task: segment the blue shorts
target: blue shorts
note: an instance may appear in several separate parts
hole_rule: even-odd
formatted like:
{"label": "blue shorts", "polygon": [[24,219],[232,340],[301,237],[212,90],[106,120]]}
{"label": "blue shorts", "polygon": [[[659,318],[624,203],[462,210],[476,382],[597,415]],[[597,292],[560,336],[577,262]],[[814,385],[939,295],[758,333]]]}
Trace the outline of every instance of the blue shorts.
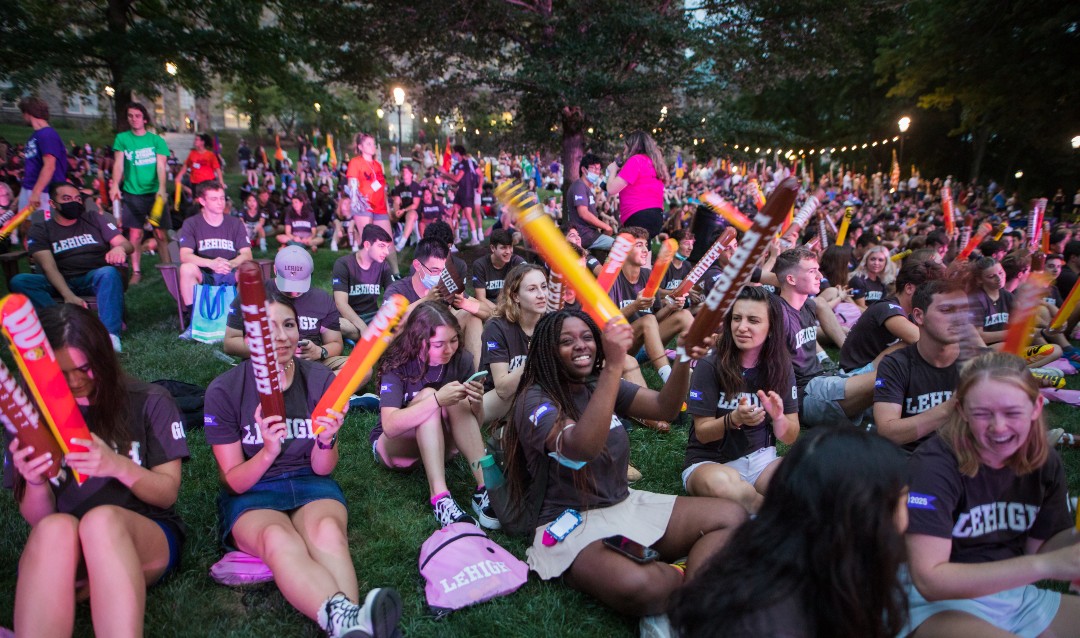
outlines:
{"label": "blue shorts", "polygon": [[235,495],[222,490],[219,494],[218,501],[219,522],[221,539],[226,551],[238,550],[231,542],[231,530],[241,515],[248,511],[260,509],[287,512],[291,512],[309,503],[319,500],[335,500],[347,506],[343,492],[335,480],[329,477],[315,474],[313,470],[307,469],[284,473],[276,477],[261,480],[244,493]]}
{"label": "blue shorts", "polygon": [[169,552],[169,557],[166,569],[154,584],[155,585],[163,581],[178,568],[181,556],[182,544],[183,535],[175,525],[169,522],[155,519],[150,519],[160,527],[166,538]]}
{"label": "blue shorts", "polygon": [[842,372],[834,376],[818,376],[811,379],[805,387],[803,401],[799,414],[801,424],[809,428],[820,425],[847,424],[859,427],[866,416],[866,412],[853,417],[848,416],[838,402],[846,397],[846,383],[848,378],[855,376],[859,371],[849,373]]}
{"label": "blue shorts", "polygon": [[1025,638],[1033,638],[1043,633],[1050,625],[1057,613],[1061,602],[1061,594],[1030,585],[1007,590],[995,594],[969,599],[942,600],[929,602],[918,592],[905,570],[900,573],[901,582],[906,584],[909,603],[909,622],[899,636],[907,636],[933,615],[947,611],[955,611],[969,614],[998,628]]}
{"label": "blue shorts", "polygon": [[235,271],[224,274],[218,273],[208,268],[200,268],[203,276],[202,283],[204,285],[220,286],[225,285],[233,286],[237,285]]}

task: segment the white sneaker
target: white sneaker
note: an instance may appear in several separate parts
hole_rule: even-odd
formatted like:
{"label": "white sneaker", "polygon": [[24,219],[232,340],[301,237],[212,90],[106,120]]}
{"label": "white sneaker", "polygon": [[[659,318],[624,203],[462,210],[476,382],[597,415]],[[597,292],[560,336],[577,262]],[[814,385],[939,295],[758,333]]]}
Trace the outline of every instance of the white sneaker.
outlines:
{"label": "white sneaker", "polygon": [[337,252],[338,250],[338,245],[337,240],[335,237],[331,242],[330,246],[330,250],[333,252]]}
{"label": "white sneaker", "polygon": [[396,250],[400,252],[405,248],[406,244],[408,238],[403,235],[397,238],[394,242]]}
{"label": "white sneaker", "polygon": [[639,632],[640,638],[671,638],[673,634],[669,618],[666,614],[659,614],[657,615],[645,616],[640,619],[639,624]]}
{"label": "white sneaker", "polygon": [[110,338],[114,351],[118,353],[122,352],[121,342],[119,337],[113,334],[109,334]]}
{"label": "white sneaker", "polygon": [[396,635],[402,610],[400,595],[393,588],[375,588],[368,593],[362,607],[353,603],[340,591],[327,600],[318,614],[318,624],[326,631],[328,638],[386,638]]}
{"label": "white sneaker", "polygon": [[498,519],[495,511],[491,504],[489,495],[487,489],[483,489],[474,492],[472,499],[472,507],[477,520],[482,527],[489,529],[501,529],[501,523]]}

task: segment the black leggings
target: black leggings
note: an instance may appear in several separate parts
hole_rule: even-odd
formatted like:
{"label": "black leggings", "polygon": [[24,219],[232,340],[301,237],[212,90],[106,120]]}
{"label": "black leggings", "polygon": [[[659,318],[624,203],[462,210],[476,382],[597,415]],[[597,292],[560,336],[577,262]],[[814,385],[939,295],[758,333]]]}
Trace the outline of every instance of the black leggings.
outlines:
{"label": "black leggings", "polygon": [[633,214],[622,223],[622,227],[633,226],[644,228],[649,234],[650,241],[661,232],[664,219],[662,208],[650,208],[638,211]]}

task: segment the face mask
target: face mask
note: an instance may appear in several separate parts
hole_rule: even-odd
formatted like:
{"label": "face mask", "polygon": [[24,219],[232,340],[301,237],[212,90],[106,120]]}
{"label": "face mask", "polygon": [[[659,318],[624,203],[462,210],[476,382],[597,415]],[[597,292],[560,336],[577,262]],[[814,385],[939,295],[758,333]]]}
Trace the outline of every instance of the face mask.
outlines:
{"label": "face mask", "polygon": [[440,277],[437,275],[428,274],[423,276],[421,282],[423,286],[427,289],[431,289],[439,283]]}
{"label": "face mask", "polygon": [[688,259],[688,257],[684,256],[680,253],[676,253],[674,257],[681,262],[684,261]]}
{"label": "face mask", "polygon": [[547,454],[561,465],[575,471],[579,470],[584,467],[587,463],[586,461],[579,461],[567,458],[555,452],[550,452]]}
{"label": "face mask", "polygon": [[596,185],[600,182],[600,175],[593,173],[587,173],[586,178],[591,184]]}
{"label": "face mask", "polygon": [[64,218],[68,220],[75,220],[82,216],[85,210],[84,205],[81,201],[73,201],[61,203],[57,209],[57,212]]}

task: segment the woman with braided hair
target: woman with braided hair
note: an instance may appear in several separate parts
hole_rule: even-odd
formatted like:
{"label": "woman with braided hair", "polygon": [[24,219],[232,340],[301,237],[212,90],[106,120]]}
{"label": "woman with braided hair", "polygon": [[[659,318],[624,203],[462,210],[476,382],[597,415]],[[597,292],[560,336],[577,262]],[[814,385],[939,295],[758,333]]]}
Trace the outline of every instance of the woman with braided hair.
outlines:
{"label": "woman with braided hair", "polygon": [[[535,327],[505,441],[508,489],[512,507],[521,505],[527,489],[544,489],[528,559],[530,567],[546,580],[563,576],[569,586],[591,595],[622,613],[639,616],[665,613],[671,593],[728,539],[729,532],[746,518],[745,509],[728,500],[664,495],[629,489],[626,477],[630,440],[616,416],[652,419],[673,419],[690,387],[690,361],[678,361],[666,385],[658,392],[621,380],[626,353],[634,338],[629,325],[612,320],[602,332],[586,314],[576,310],[563,310],[543,316]],[[619,535],[655,550],[661,560],[634,560],[606,545],[602,539]],[[564,535],[547,524],[580,516],[581,523]],[[702,358],[708,347],[689,348],[690,359]],[[667,564],[687,556],[686,565]],[[548,477],[538,486],[537,476]]]}

